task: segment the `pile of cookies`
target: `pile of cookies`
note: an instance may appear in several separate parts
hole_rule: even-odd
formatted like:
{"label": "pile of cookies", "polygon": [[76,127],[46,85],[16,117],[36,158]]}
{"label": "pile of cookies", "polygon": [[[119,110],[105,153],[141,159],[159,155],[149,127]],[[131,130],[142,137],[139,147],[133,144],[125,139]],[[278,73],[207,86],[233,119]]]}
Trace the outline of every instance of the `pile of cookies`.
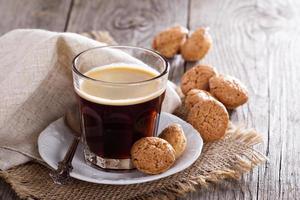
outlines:
{"label": "pile of cookies", "polygon": [[248,92],[244,84],[234,77],[227,75],[219,74],[215,68],[207,65],[196,65],[184,74],[181,80],[181,89],[185,96],[184,105],[187,112],[187,120],[201,135],[205,142],[210,142],[222,138],[226,132],[229,122],[229,117],[228,110],[234,109],[242,105],[248,101]]}
{"label": "pile of cookies", "polygon": [[[198,64],[193,67],[184,74],[181,80],[181,89],[185,97],[183,106],[187,114],[186,119],[201,135],[205,142],[210,142],[222,138],[225,134],[229,124],[229,117],[228,110],[234,109],[242,105],[248,101],[248,92],[244,84],[237,79],[231,76],[218,73],[216,69],[208,65],[202,65]],[[131,150],[132,161],[136,168],[141,171],[148,174],[158,174],[164,172],[172,166],[177,158],[181,156],[185,149],[187,141],[180,125],[175,124],[166,128],[159,137],[146,137],[139,140],[134,144]],[[185,28],[181,26],[174,26],[163,31],[156,35],[152,44],[152,48],[156,50],[166,57],[171,58],[180,53],[185,61],[196,61],[201,59],[205,56],[212,45],[212,40],[206,28],[199,28],[189,35],[189,31]]]}
{"label": "pile of cookies", "polygon": [[156,35],[153,40],[152,44],[152,48],[156,50],[165,57],[170,58],[174,57],[179,52],[186,61],[196,61],[201,59],[205,56],[212,45],[212,40],[207,28],[199,28],[189,35],[189,30],[181,26],[174,26],[163,31]]}
{"label": "pile of cookies", "polygon": [[172,124],[163,130],[159,137],[145,137],[135,142],[131,149],[131,158],[134,165],[138,170],[148,174],[158,174],[166,171],[175,163],[176,159],[180,157],[183,153],[186,147],[187,140],[183,131],[182,127],[178,124]]}
{"label": "pile of cookies", "polygon": [[[231,76],[219,74],[215,68],[207,65],[196,65],[184,74],[181,81],[181,89],[185,97],[184,106],[187,113],[187,120],[201,135],[205,142],[209,142],[219,139],[224,136],[229,123],[229,119],[228,110],[233,109],[247,102],[248,98],[248,93],[246,87],[237,79]],[[193,33],[189,34],[189,30],[181,26],[175,26],[166,29],[155,36],[153,40],[152,47],[166,57],[170,58],[180,53],[185,61],[196,61],[202,59],[208,52],[212,45],[212,39],[208,32],[208,29],[201,27],[195,30]]]}

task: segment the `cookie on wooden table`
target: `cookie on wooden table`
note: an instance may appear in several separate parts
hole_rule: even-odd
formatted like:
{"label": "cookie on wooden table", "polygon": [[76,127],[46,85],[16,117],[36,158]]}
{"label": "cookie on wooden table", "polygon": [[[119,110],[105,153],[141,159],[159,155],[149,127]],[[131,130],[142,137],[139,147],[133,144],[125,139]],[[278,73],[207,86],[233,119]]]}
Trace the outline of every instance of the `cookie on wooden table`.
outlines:
{"label": "cookie on wooden table", "polygon": [[195,89],[208,90],[209,88],[209,79],[217,74],[217,72],[213,67],[206,65],[200,65],[200,64],[195,66],[186,72],[182,77],[181,82],[181,86],[182,92],[186,95],[191,89]]}
{"label": "cookie on wooden table", "polygon": [[181,26],[175,26],[167,29],[159,33],[159,34],[155,36],[153,41],[152,44],[152,48],[156,50],[162,54],[164,56],[168,58],[172,58],[174,56],[179,52],[180,48],[180,47],[185,41],[188,33],[187,29]]}
{"label": "cookie on wooden table", "polygon": [[190,37],[183,44],[180,49],[180,52],[184,60],[189,61],[196,61],[201,59],[205,56],[212,45],[212,39],[209,33],[207,28],[200,27],[192,33]]}
{"label": "cookie on wooden table", "polygon": [[189,110],[195,105],[199,102],[204,100],[208,100],[214,98],[209,92],[203,90],[195,89],[191,89],[187,94],[184,102],[185,107]]}
{"label": "cookie on wooden table", "polygon": [[171,144],[175,151],[175,155],[176,159],[180,157],[183,153],[186,147],[187,141],[183,130],[180,124],[171,124],[171,125],[164,129],[160,135],[158,136],[161,138],[165,140]]}
{"label": "cookie on wooden table", "polygon": [[212,77],[209,81],[209,85],[211,94],[224,104],[228,109],[233,109],[247,102],[248,100],[248,92],[246,86],[239,80],[231,76],[225,75],[220,75]]}
{"label": "cookie on wooden table", "polygon": [[132,161],[134,165],[138,170],[148,174],[156,174],[163,173],[171,167],[175,161],[175,151],[169,143],[163,139],[156,137],[145,137],[135,142],[131,149],[131,155]]}
{"label": "cookie on wooden table", "polygon": [[209,142],[220,139],[224,136],[229,123],[229,116],[227,111],[224,105],[217,100],[212,98],[210,99],[204,100],[199,102],[191,108],[191,109],[188,115],[187,120],[201,135],[203,139],[205,142]]}

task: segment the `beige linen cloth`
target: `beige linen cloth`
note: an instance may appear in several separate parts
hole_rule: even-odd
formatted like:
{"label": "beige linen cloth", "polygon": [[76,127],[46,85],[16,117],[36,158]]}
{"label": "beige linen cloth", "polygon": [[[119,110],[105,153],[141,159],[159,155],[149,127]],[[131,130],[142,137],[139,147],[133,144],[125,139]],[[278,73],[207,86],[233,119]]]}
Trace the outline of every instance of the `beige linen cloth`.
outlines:
{"label": "beige linen cloth", "polygon": [[[59,33],[40,30],[21,29],[12,31],[0,37],[0,94],[1,98],[0,105],[0,169],[5,170],[17,165],[27,162],[33,159],[41,161],[40,157],[37,150],[37,139],[40,132],[52,122],[62,116],[70,106],[75,103],[72,81],[72,60],[76,54],[89,48],[106,45],[105,43],[101,43],[83,36],[72,33]],[[166,94],[166,98],[163,105],[163,111],[172,112],[181,102],[173,87],[172,83],[169,83]]]}

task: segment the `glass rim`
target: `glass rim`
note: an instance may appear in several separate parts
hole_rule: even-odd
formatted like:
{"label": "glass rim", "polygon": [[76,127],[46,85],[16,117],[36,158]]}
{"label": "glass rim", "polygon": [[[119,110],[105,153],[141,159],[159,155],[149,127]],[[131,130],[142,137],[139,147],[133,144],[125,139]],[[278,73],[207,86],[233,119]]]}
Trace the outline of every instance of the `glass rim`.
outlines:
{"label": "glass rim", "polygon": [[[98,82],[105,84],[118,85],[135,85],[143,83],[146,83],[160,78],[167,74],[169,71],[169,63],[165,57],[158,53],[158,52],[151,49],[141,47],[122,45],[107,45],[105,46],[100,46],[87,49],[81,52],[74,57],[72,61],[72,70],[78,75],[86,79]],[[103,48],[108,48],[123,49],[127,48],[128,49],[133,49],[138,50],[145,51],[157,56],[158,58],[162,60],[164,65],[165,69],[156,76],[150,79],[142,80],[143,81],[129,82],[114,82],[106,81],[95,79],[85,75],[79,71],[76,67],[76,63],[80,56],[84,55],[83,54],[96,49],[105,49]]]}

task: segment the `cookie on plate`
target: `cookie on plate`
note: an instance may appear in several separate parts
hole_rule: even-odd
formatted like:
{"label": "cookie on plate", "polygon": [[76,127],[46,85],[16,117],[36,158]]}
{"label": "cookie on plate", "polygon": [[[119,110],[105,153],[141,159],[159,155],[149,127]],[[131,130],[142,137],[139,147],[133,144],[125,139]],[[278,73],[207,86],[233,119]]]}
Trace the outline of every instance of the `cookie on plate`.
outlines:
{"label": "cookie on plate", "polygon": [[239,80],[231,76],[225,75],[220,75],[212,77],[209,81],[209,85],[211,94],[224,104],[228,109],[233,109],[247,102],[248,100],[248,92],[246,86]]}
{"label": "cookie on plate", "polygon": [[203,90],[195,89],[191,89],[187,94],[184,102],[184,106],[189,110],[196,104],[201,101],[206,100],[212,99],[213,98],[209,92]]}
{"label": "cookie on plate", "polygon": [[171,144],[175,151],[175,155],[176,159],[180,157],[183,153],[186,147],[187,141],[186,137],[180,124],[171,124],[171,125],[164,129],[160,135],[158,136],[161,138],[165,140]]}
{"label": "cookie on plate", "polygon": [[186,95],[191,89],[195,89],[208,90],[209,88],[209,79],[217,74],[217,72],[213,67],[206,65],[196,65],[185,73],[182,77],[181,82],[181,88],[182,92]]}
{"label": "cookie on plate", "polygon": [[220,139],[224,136],[229,123],[229,116],[227,111],[224,105],[217,100],[213,98],[205,100],[199,102],[192,107],[187,117],[187,121],[199,132],[205,142],[209,142]]}
{"label": "cookie on plate", "polygon": [[163,139],[156,137],[145,137],[135,142],[131,149],[131,155],[132,161],[134,165],[138,170],[148,174],[159,174],[164,172],[170,168],[174,164],[175,160],[175,151],[169,143]]}

